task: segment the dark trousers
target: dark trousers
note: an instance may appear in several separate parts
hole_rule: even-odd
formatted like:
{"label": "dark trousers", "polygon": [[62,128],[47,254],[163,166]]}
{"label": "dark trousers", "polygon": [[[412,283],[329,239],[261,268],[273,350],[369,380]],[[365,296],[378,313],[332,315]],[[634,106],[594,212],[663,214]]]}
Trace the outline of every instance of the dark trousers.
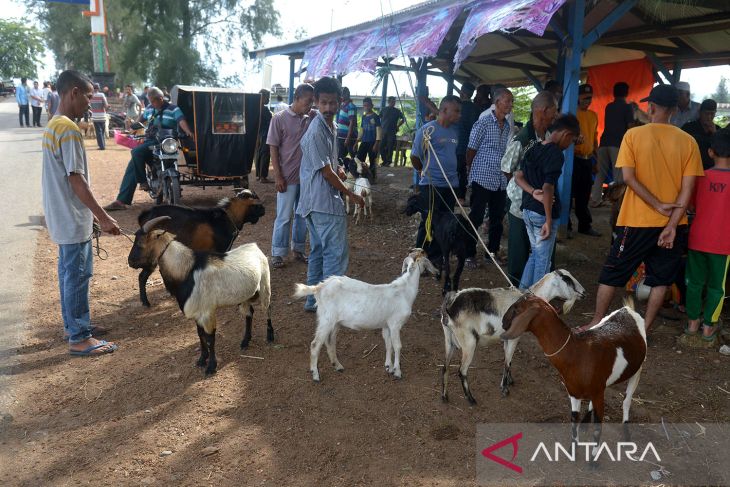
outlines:
{"label": "dark trousers", "polygon": [[261,138],[258,151],[256,155],[255,162],[256,174],[258,178],[267,178],[268,176],[270,161],[270,148],[265,139]]}
{"label": "dark trousers", "polygon": [[396,147],[396,133],[392,133],[388,134],[383,134],[383,139],[381,143],[380,151],[383,165],[388,165],[392,164],[393,160],[393,153]]}
{"label": "dark trousers", "polygon": [[518,286],[528,259],[531,248],[525,225],[524,220],[508,212],[508,220],[509,224],[508,235],[507,271],[510,279],[514,285]]}
{"label": "dark trousers", "polygon": [[338,151],[338,158],[341,162],[345,157],[355,157],[355,152],[354,148],[355,140],[351,139],[348,145],[345,144],[346,139],[344,138],[337,137]]}
{"label": "dark trousers", "polygon": [[146,165],[152,158],[151,146],[157,143],[155,139],[146,139],[143,143],[131,150],[131,158],[125,171],[118,195],[116,199],[128,205],[132,203],[135,190],[138,184],[147,182],[146,175]]}
{"label": "dark trousers", "polygon": [[584,232],[589,231],[592,227],[592,219],[589,207],[590,196],[593,184],[592,177],[592,163],[590,159],[584,159],[576,156],[574,159],[572,179],[572,197],[575,201],[574,207],[576,216],[578,220],[578,232]]}
{"label": "dark trousers", "polygon": [[378,154],[373,149],[375,142],[360,142],[357,153],[357,157],[360,161],[365,162],[367,157],[369,163],[369,167],[371,175],[371,179],[375,180],[376,176],[377,166],[377,160]]}
{"label": "dark trousers", "polygon": [[467,173],[466,168],[466,154],[457,154],[457,170],[459,183],[459,187],[455,189],[456,193],[459,198],[464,199],[466,194],[468,183]]}
{"label": "dark trousers", "polygon": [[101,121],[99,122],[95,121],[93,122],[95,131],[96,139],[99,150],[105,150],[105,122]]}
{"label": "dark trousers", "polygon": [[448,187],[436,187],[428,185],[419,185],[419,206],[422,210],[421,213],[422,218],[418,230],[416,241],[416,247],[424,249],[432,261],[441,256],[441,250],[435,242],[425,243],[426,229],[425,225],[428,215],[428,211],[433,203],[433,212],[453,211],[455,203],[455,199],[451,191]]}
{"label": "dark trousers", "polygon": [[[488,240],[487,248],[490,252],[495,253],[500,249],[500,242],[503,232],[503,221],[506,198],[506,190],[491,191],[472,181],[472,190],[470,202],[470,209],[469,218],[475,228],[479,228],[483,221],[486,207],[488,206],[489,223]],[[467,248],[467,257],[473,257],[476,255],[476,241],[469,241]]]}
{"label": "dark trousers", "polygon": [[27,104],[25,105],[19,105],[19,122],[21,127],[23,127],[23,117],[25,120],[25,126],[30,127],[29,118],[29,105]]}
{"label": "dark trousers", "polygon": [[33,115],[33,126],[36,127],[41,127],[41,123],[40,123],[42,111],[42,107],[31,106]]}

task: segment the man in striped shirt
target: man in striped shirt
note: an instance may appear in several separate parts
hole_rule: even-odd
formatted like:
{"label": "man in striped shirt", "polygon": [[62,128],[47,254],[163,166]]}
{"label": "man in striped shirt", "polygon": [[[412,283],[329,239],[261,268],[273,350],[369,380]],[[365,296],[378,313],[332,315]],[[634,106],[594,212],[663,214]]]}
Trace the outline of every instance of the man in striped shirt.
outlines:
{"label": "man in striped shirt", "polygon": [[[506,118],[513,108],[513,94],[508,89],[497,89],[494,93],[494,110],[483,117],[479,118],[472,128],[466,156],[466,164],[468,179],[472,189],[469,218],[477,229],[484,219],[485,210],[488,205],[489,213],[488,251],[498,255],[503,229],[503,222],[507,180],[501,169],[501,162],[512,134],[510,125]],[[466,266],[472,269],[476,268],[476,241],[470,241],[468,246]]]}
{"label": "man in striped shirt", "polygon": [[70,354],[86,356],[103,354],[112,352],[117,348],[115,344],[93,338],[92,332],[99,334],[102,330],[91,325],[89,313],[89,281],[93,272],[93,263],[91,239],[93,220],[97,220],[102,230],[115,235],[121,233],[117,223],[101,208],[90,189],[88,167],[82,135],[78,127],[72,120],[81,117],[87,110],[93,93],[91,81],[85,76],[75,71],[64,71],[58,78],[57,85],[61,100],[57,113],[47,126],[42,138],[43,160],[42,185],[45,220],[51,239],[59,245],[58,272],[64,335],[68,337]]}
{"label": "man in striped shirt", "polygon": [[158,144],[155,137],[159,129],[175,129],[179,126],[189,137],[193,137],[192,131],[186,121],[182,112],[177,106],[165,101],[162,90],[156,87],[151,87],[148,93],[150,104],[140,117],[140,122],[147,121],[146,138],[143,143],[131,151],[132,157],[127,166],[116,200],[103,208],[108,211],[125,210],[132,202],[135,189],[139,182],[141,189],[147,189],[145,166],[152,158],[151,146]]}
{"label": "man in striped shirt", "polygon": [[[333,275],[345,275],[349,262],[349,251],[347,239],[347,226],[343,195],[347,195],[359,206],[364,207],[364,201],[362,197],[347,189],[342,182],[346,177],[344,170],[338,166],[338,150],[334,118],[340,104],[341,90],[339,82],[335,78],[323,77],[314,84],[314,98],[318,111],[301,140],[302,157],[300,167],[300,196],[296,214],[305,219],[310,238],[310,253],[308,262],[307,285],[315,285]],[[316,304],[313,295],[308,297],[303,308],[308,311],[316,311]]]}
{"label": "man in striped shirt", "polygon": [[97,143],[99,150],[105,150],[105,138],[107,118],[107,112],[109,105],[106,97],[100,90],[100,86],[98,83],[94,83],[94,93],[90,102],[92,117],[92,121],[94,125],[95,132]]}

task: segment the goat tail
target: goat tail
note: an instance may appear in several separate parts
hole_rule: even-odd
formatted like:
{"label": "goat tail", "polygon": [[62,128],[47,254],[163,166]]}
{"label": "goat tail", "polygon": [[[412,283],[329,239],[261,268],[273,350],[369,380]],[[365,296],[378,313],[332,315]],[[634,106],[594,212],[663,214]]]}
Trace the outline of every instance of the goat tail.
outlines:
{"label": "goat tail", "polygon": [[295,285],[294,298],[301,298],[312,295],[316,294],[319,290],[320,285],[310,286],[304,284],[298,283]]}
{"label": "goat tail", "polygon": [[636,311],[634,300],[632,296],[628,295],[624,298],[623,303],[624,305],[633,311]]}
{"label": "goat tail", "polygon": [[452,291],[446,294],[443,300],[441,310],[441,322],[442,326],[448,328],[448,324],[450,316],[448,312],[448,308],[450,307],[454,300],[456,296],[456,292]]}

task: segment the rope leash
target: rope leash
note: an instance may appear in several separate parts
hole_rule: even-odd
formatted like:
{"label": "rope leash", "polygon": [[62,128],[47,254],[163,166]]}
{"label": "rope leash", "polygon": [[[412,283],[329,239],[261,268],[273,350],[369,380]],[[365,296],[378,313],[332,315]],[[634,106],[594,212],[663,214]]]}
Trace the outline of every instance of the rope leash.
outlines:
{"label": "rope leash", "polygon": [[[436,152],[431,143],[431,136],[435,130],[433,126],[428,126],[423,129],[423,143],[427,151],[427,162],[422,171],[426,170],[430,163],[431,154],[432,154],[449,188],[453,195],[455,200],[464,215],[465,211],[456,194],[448,178]],[[466,218],[475,234],[478,241],[508,283],[510,289],[515,287],[515,286],[501,267],[496,260],[494,254],[490,252],[480,235],[478,230],[474,225],[469,218]],[[432,212],[432,208],[429,212],[429,218]],[[455,217],[457,215],[450,210]]]}
{"label": "rope leash", "polygon": [[[102,230],[98,223],[94,221],[92,229],[92,233],[91,238],[93,240],[92,245],[95,254],[99,259],[103,261],[108,259],[109,255],[108,251],[101,246],[100,242],[100,238],[102,234]],[[126,231],[120,227],[120,234],[124,236],[130,243],[134,244],[134,241],[131,237],[132,234]]]}

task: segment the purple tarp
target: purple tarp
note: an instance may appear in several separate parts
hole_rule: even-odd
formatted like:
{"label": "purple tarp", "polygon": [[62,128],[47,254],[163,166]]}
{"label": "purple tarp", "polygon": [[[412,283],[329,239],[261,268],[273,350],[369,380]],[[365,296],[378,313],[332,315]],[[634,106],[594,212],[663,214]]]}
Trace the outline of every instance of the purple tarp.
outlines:
{"label": "purple tarp", "polygon": [[[307,69],[307,77],[314,78],[331,75],[341,75],[357,71],[374,73],[379,57],[406,57],[417,58],[434,56],[437,52],[454,21],[465,8],[471,9],[458,42],[458,48],[454,60],[457,67],[471,53],[478,37],[490,32],[509,29],[525,29],[542,36],[552,16],[567,0],[478,0],[458,6],[447,7],[396,23],[377,27],[352,35],[328,40],[308,46],[305,52],[303,62]],[[391,19],[385,18],[384,24]]]}
{"label": "purple tarp", "polygon": [[525,29],[541,37],[553,15],[567,0],[488,0],[472,4],[472,8],[463,28],[458,42],[457,51],[454,59],[455,69],[466,59],[475,47],[477,39],[485,34],[501,30],[508,30]]}

